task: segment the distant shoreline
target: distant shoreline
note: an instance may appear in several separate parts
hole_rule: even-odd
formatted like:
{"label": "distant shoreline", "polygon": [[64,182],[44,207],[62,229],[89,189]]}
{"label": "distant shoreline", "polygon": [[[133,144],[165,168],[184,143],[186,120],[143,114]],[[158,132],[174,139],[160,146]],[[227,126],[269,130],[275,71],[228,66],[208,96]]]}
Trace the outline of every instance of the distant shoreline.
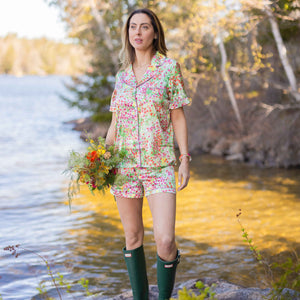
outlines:
{"label": "distant shoreline", "polygon": [[9,34],[4,37],[0,37],[0,74],[5,74],[17,76],[36,75],[42,76],[49,75],[64,75],[73,76],[77,74],[84,74],[89,67],[89,56],[86,54],[83,46],[78,44],[65,43],[52,40],[45,38],[36,38],[34,39],[20,38],[15,34]]}

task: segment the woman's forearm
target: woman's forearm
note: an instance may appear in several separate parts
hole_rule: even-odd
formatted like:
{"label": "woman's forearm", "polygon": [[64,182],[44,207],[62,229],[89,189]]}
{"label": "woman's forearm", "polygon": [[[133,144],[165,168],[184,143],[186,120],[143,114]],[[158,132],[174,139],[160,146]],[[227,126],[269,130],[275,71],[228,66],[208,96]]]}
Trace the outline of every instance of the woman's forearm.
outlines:
{"label": "woman's forearm", "polygon": [[113,145],[115,140],[116,130],[116,114],[114,113],[113,112],[112,117],[111,124],[110,124],[106,137],[106,144],[109,145]]}
{"label": "woman's forearm", "polygon": [[171,119],[175,135],[176,140],[181,154],[187,154],[188,152],[188,141],[187,126],[183,108],[181,108],[183,107],[172,110],[171,111]]}
{"label": "woman's forearm", "polygon": [[183,108],[183,107],[171,110],[171,119],[174,130],[175,135],[178,146],[179,146],[180,154],[186,154],[181,157],[180,164],[178,171],[178,191],[184,189],[188,184],[190,176],[189,165],[190,157],[188,157],[188,141],[187,126]]}

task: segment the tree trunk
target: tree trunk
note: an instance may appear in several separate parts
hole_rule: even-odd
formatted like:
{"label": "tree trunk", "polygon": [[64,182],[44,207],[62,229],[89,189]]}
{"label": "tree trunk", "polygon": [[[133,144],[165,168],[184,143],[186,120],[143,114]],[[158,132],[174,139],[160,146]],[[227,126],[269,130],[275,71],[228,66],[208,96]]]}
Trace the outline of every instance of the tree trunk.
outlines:
{"label": "tree trunk", "polygon": [[240,129],[243,131],[243,122],[242,122],[239,110],[234,94],[232,86],[230,80],[229,75],[226,69],[227,57],[227,56],[224,44],[222,39],[220,35],[219,36],[219,47],[221,55],[222,62],[221,63],[221,74],[225,84],[228,94],[229,98],[239,124]]}
{"label": "tree trunk", "polygon": [[296,100],[296,101],[300,101],[300,94],[297,89],[297,85],[296,78],[293,71],[291,64],[289,62],[287,55],[287,50],[282,39],[278,25],[272,13],[268,7],[266,7],[266,13],[271,26],[272,33],[274,37],[278,51],[282,64],[289,82],[291,89],[291,93]]}
{"label": "tree trunk", "polygon": [[[115,53],[113,43],[111,37],[109,28],[106,26],[102,15],[100,14],[96,5],[95,0],[90,0],[89,3],[90,3],[91,11],[92,14],[96,21],[98,25],[99,31],[103,34],[106,46],[111,52],[111,58],[116,70],[118,69],[118,66],[119,64],[117,55]],[[103,3],[103,7],[105,4],[106,3]]]}

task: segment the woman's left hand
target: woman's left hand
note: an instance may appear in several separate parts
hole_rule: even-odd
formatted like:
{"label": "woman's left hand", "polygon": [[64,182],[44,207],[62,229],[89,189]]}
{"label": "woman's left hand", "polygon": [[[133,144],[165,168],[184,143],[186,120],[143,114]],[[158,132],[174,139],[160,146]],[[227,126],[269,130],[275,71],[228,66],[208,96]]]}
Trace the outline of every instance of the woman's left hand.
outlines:
{"label": "woman's left hand", "polygon": [[185,188],[188,184],[188,182],[190,177],[189,164],[189,157],[183,157],[181,163],[179,167],[178,174],[178,186],[179,184],[178,191],[179,191]]}

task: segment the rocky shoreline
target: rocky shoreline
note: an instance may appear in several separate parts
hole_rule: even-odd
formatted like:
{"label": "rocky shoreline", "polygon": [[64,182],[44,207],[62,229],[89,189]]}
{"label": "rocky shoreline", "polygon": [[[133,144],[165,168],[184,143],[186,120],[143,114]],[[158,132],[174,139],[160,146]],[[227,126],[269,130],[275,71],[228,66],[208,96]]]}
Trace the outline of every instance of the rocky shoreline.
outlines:
{"label": "rocky shoreline", "polygon": [[[222,300],[263,300],[267,299],[272,289],[263,289],[252,287],[248,288],[237,285],[221,280],[213,278],[203,278],[199,279],[193,279],[180,284],[176,284],[171,298],[178,299],[178,291],[183,289],[185,287],[196,295],[200,295],[199,290],[195,286],[196,282],[200,280],[204,283],[206,287],[210,287],[215,294],[215,299]],[[133,300],[132,293],[131,291],[128,291],[112,298],[109,298],[109,300]],[[150,285],[149,290],[149,300],[158,300],[158,290],[156,285]],[[300,300],[300,294],[292,290],[288,289],[284,289],[283,294],[291,297],[286,299]]]}
{"label": "rocky shoreline", "polygon": [[[223,157],[227,160],[242,162],[261,167],[282,167],[287,168],[300,166],[300,150],[295,145],[284,143],[282,138],[280,144],[273,142],[264,138],[262,133],[253,134],[237,138],[232,137],[230,138],[223,135],[221,133],[210,128],[199,128],[194,130],[190,130],[189,137],[189,147],[192,154],[206,153],[218,156]],[[91,118],[80,118],[82,119],[72,120],[64,123],[73,125],[72,129],[81,132],[80,137],[85,140],[89,136],[94,139],[100,136],[105,137],[110,123],[97,123],[92,121]],[[300,131],[295,134],[300,136]]]}
{"label": "rocky shoreline", "polygon": [[[204,108],[200,108],[196,106],[187,107],[186,113],[189,131],[189,149],[193,152],[202,152],[211,154],[221,156],[228,160],[238,161],[261,167],[276,167],[283,168],[300,167],[300,106],[283,109],[266,107],[261,105],[256,107],[252,113],[248,112],[249,119],[245,120],[245,127],[242,131],[231,119],[222,120],[222,118],[212,121],[207,116],[203,116]],[[246,107],[245,110],[250,109]]]}
{"label": "rocky shoreline", "polygon": [[65,124],[69,124],[73,126],[72,129],[73,130],[82,132],[80,134],[80,138],[84,140],[89,136],[93,139],[95,139],[100,136],[105,137],[107,133],[107,131],[109,127],[109,123],[97,123],[92,121],[90,117],[86,117],[88,118],[83,118],[72,120],[65,122]]}

